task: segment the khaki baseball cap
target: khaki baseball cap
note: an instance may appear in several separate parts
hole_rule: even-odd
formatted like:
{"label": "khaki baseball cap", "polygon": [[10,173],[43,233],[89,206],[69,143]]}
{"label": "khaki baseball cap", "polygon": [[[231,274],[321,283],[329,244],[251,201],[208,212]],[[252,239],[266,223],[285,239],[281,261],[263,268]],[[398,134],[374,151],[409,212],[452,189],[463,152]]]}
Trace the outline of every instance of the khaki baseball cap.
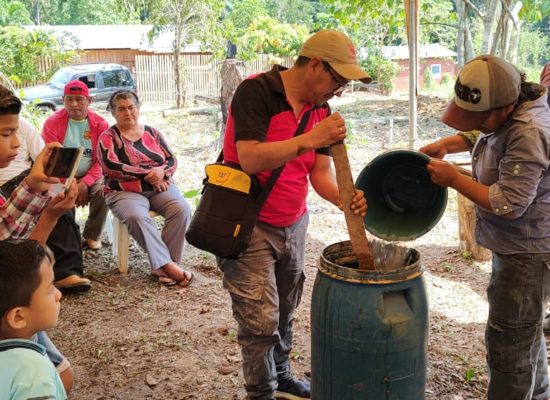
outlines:
{"label": "khaki baseball cap", "polygon": [[481,55],[466,63],[459,74],[454,87],[455,96],[447,106],[442,119],[444,123],[458,130],[465,131],[476,129],[488,116],[492,110],[497,109],[515,103],[520,95],[522,79],[520,71],[514,66],[501,58],[491,55]]}
{"label": "khaki baseball cap", "polygon": [[372,80],[368,73],[361,69],[358,64],[355,48],[351,40],[348,36],[341,32],[333,30],[321,30],[310,37],[303,45],[298,55],[310,58],[319,58],[326,62],[340,75],[346,79],[351,80],[358,80],[364,83],[368,83]]}

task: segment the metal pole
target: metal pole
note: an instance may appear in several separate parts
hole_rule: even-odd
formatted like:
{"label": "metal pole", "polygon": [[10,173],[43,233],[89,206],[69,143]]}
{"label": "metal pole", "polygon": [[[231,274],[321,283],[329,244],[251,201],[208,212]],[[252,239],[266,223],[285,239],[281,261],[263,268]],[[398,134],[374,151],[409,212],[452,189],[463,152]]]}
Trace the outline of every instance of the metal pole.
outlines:
{"label": "metal pole", "polygon": [[417,31],[418,26],[417,21],[417,0],[409,0],[409,22],[408,26],[409,30],[408,42],[409,50],[409,148],[414,150],[418,138],[417,125],[417,99],[418,81],[417,77],[418,73],[418,65],[417,58],[418,54]]}

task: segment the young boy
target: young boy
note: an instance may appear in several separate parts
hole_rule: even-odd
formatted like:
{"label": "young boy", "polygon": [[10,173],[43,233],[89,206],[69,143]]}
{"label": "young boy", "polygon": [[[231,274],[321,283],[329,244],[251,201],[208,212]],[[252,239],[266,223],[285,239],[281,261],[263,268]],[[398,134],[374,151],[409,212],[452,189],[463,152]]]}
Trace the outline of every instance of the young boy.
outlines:
{"label": "young boy", "polygon": [[[51,199],[48,192],[52,184],[59,182],[57,178],[47,177],[43,171],[53,147],[60,146],[60,143],[50,143],[37,157],[29,174],[17,188],[8,196],[0,192],[0,240],[28,237],[44,244],[60,216],[74,207],[77,196],[76,183],[72,182],[70,189],[66,194],[62,193]],[[20,144],[16,134],[19,127],[19,116],[22,106],[21,100],[6,88],[0,85],[0,168],[6,168],[17,156]],[[36,341],[46,348],[48,357],[57,368],[63,381],[66,392],[70,392],[72,385],[74,374],[69,362],[59,351],[44,332],[39,332]]]}
{"label": "young boy", "polygon": [[34,240],[23,239],[0,241],[0,315],[0,363],[3,367],[0,376],[0,398],[8,400],[33,399],[66,400],[67,396],[57,370],[47,356],[45,348],[30,339],[39,332],[53,327],[57,324],[60,308],[61,293],[53,284],[54,276],[50,258],[42,245]]}

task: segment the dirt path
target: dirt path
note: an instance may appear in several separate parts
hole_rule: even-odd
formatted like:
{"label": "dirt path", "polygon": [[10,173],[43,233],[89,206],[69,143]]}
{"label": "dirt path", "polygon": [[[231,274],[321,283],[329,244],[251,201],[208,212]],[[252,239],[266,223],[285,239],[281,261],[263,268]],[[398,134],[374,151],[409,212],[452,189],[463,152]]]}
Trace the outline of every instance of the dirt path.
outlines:
{"label": "dirt path", "polygon": [[[85,251],[86,272],[95,285],[89,294],[63,297],[60,325],[50,333],[56,344],[71,361],[77,376],[72,398],[81,400],[140,399],[244,399],[240,352],[236,340],[236,325],[231,315],[229,297],[222,287],[220,274],[212,256],[188,246],[184,264],[197,275],[191,287],[182,290],[161,288],[149,277],[146,256],[132,243],[129,276],[118,275],[110,246],[96,252]],[[450,191],[450,201],[444,216],[433,230],[413,243],[406,243],[420,250],[425,270],[424,275],[429,300],[430,324],[427,399],[440,400],[483,399],[486,385],[483,337],[487,309],[485,289],[489,274],[489,263],[474,263],[457,253],[458,236],[455,194]],[[407,104],[405,99],[390,99],[361,93],[345,96],[333,107],[343,114],[351,132],[347,142],[354,177],[376,154],[394,147],[407,147]],[[310,369],[310,300],[319,255],[327,245],[347,239],[343,214],[311,193],[309,200],[311,220],[308,236],[305,291],[295,324],[295,337],[292,361],[294,372],[299,376]],[[183,192],[199,189],[203,175],[203,165],[216,159],[217,151],[212,145],[216,140],[216,115],[192,116],[173,115],[166,118],[153,113],[141,116],[144,121],[160,129],[168,139],[179,158],[178,183]],[[420,103],[420,135],[423,143],[450,132],[436,119],[445,101],[434,98],[421,98]]]}

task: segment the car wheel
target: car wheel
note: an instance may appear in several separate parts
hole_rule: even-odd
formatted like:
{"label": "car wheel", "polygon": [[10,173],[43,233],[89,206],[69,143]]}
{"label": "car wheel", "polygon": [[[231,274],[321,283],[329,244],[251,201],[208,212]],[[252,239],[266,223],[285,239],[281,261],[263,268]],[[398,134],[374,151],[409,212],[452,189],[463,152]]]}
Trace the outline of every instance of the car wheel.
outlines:
{"label": "car wheel", "polygon": [[40,111],[46,114],[49,114],[54,112],[55,111],[55,107],[49,104],[40,104],[36,106]]}

